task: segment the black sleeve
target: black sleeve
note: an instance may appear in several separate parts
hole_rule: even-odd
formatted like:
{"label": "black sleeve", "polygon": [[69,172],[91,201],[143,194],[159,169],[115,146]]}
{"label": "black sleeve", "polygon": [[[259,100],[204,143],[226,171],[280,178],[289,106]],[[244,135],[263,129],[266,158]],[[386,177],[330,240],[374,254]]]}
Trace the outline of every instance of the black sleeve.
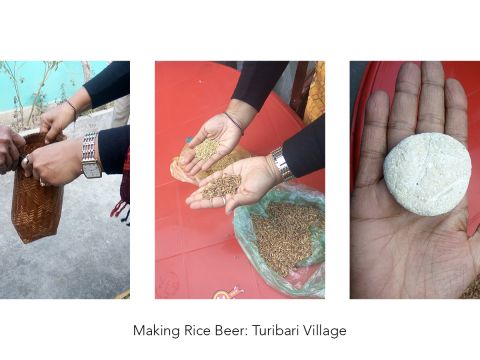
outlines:
{"label": "black sleeve", "polygon": [[87,91],[91,98],[92,104],[92,108],[95,108],[126,95],[130,94],[130,65],[129,61],[117,61],[110,64],[101,72],[89,81],[83,85]]}
{"label": "black sleeve", "polygon": [[129,125],[125,126],[100,131],[98,137],[99,154],[103,169],[104,172],[108,174],[122,174],[125,160],[130,144],[130,132]]}
{"label": "black sleeve", "polygon": [[269,94],[272,90],[288,64],[288,61],[272,61],[268,62],[264,61],[252,61],[248,62],[244,62],[240,77],[231,99],[237,99],[247,103],[259,111],[262,107]]}
{"label": "black sleeve", "polygon": [[288,166],[295,177],[300,177],[308,174],[312,172],[325,167],[325,114],[317,120],[303,129],[298,133],[284,142],[283,147],[283,154]]}

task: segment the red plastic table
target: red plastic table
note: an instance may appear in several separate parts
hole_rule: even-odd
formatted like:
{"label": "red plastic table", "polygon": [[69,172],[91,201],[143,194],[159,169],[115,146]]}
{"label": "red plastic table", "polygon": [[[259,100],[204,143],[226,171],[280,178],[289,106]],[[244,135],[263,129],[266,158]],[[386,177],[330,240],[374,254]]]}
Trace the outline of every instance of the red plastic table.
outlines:
{"label": "red plastic table", "polygon": [[[480,62],[442,62],[446,78],[455,78],[461,82],[468,98],[468,130],[469,134],[468,143],[468,148],[472,161],[472,175],[468,190],[468,206],[469,214],[468,233],[472,234],[480,224],[480,198],[478,190],[480,186],[480,139],[478,135],[480,131]],[[369,96],[376,90],[385,90],[388,94],[392,102],[394,93],[396,77],[402,62],[370,62],[366,67],[356,99],[353,116],[351,142],[351,181],[352,187],[358,167],[360,147],[364,121],[365,106]]]}
{"label": "red plastic table", "polygon": [[[235,239],[231,216],[226,216],[223,209],[191,210],[185,203],[186,197],[196,189],[194,185],[177,181],[170,176],[169,167],[173,157],[178,156],[188,136],[194,136],[204,121],[225,109],[240,73],[220,64],[201,62],[156,62],[156,254],[156,271],[155,284],[156,298],[212,298],[217,291],[230,292],[236,287],[244,291],[235,298],[284,298],[285,296],[267,285],[249,262]],[[246,132],[239,144],[256,155],[267,154],[301,129],[303,125],[295,113],[275,94],[271,94],[262,109]],[[324,192],[324,170],[302,177],[301,182]]]}

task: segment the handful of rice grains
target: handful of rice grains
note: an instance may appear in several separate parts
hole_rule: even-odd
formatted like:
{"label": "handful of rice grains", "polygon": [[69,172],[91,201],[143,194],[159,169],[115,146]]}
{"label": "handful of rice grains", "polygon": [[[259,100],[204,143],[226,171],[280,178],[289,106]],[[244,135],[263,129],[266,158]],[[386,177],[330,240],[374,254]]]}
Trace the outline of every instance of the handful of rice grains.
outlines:
{"label": "handful of rice grains", "polygon": [[260,254],[270,268],[281,276],[286,277],[295,267],[297,263],[310,257],[313,253],[310,227],[324,227],[324,219],[319,208],[312,205],[296,205],[285,203],[270,203],[267,209],[267,217],[253,214],[252,219],[255,232],[257,239],[257,245]]}
{"label": "handful of rice grains", "polygon": [[216,197],[222,197],[228,194],[235,194],[237,190],[241,183],[241,177],[237,175],[226,175],[211,182],[203,189],[202,194],[203,199],[209,200]]}
{"label": "handful of rice grains", "polygon": [[195,147],[195,157],[201,160],[208,160],[211,156],[215,154],[219,145],[219,143],[217,140],[205,139],[203,142]]}

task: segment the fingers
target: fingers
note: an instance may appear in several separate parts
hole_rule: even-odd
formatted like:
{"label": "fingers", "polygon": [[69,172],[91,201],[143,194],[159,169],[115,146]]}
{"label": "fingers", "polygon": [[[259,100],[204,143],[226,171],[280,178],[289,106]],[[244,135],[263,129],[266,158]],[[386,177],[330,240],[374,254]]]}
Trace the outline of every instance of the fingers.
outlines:
{"label": "fingers", "polygon": [[193,176],[197,173],[193,171],[194,167],[198,165],[196,164],[200,164],[199,167],[200,168],[204,161],[195,157],[189,163],[183,167],[184,171],[185,171],[191,176]]}
{"label": "fingers", "polygon": [[445,86],[446,117],[445,124],[445,133],[453,137],[459,141],[464,145],[467,146],[468,132],[467,100],[467,97],[463,88],[459,81],[455,79],[447,79]]}
{"label": "fingers", "polygon": [[202,188],[208,184],[212,181],[217,179],[223,177],[224,174],[229,174],[229,170],[230,166],[226,168],[226,169],[218,171],[202,180],[199,183],[200,188]]}
{"label": "fingers", "polygon": [[418,121],[416,131],[417,133],[434,132],[444,132],[445,115],[444,92],[444,73],[442,64],[439,62],[422,62],[422,81],[420,99]]}
{"label": "fingers", "polygon": [[[1,162],[4,164],[5,168],[6,168],[5,171],[9,171],[12,169],[13,161],[10,151],[12,147],[10,146],[9,145],[8,150],[6,148],[3,152],[3,158],[4,159],[0,159],[0,163]],[[2,161],[1,160],[3,160],[3,162]]]}
{"label": "fingers", "polygon": [[201,169],[204,171],[208,170],[210,167],[225,156],[228,154],[224,151],[220,150],[221,151],[218,151],[205,161],[203,165],[201,165]]}
{"label": "fingers", "polygon": [[360,163],[356,183],[356,187],[362,187],[372,185],[378,182],[382,178],[383,170],[383,163],[387,149],[387,128],[389,109],[389,99],[387,94],[382,91],[377,91],[370,96],[367,103],[365,117],[365,122],[360,153]]}
{"label": "fingers", "polygon": [[51,120],[44,114],[41,115],[40,124],[40,132],[43,133],[47,133],[51,126]]}
{"label": "fingers", "polygon": [[5,161],[5,154],[1,153],[0,154],[0,175],[5,175],[8,169],[7,170],[7,165]]}
{"label": "fingers", "polygon": [[11,138],[14,144],[17,148],[17,149],[23,147],[26,143],[25,139],[20,135],[14,131],[12,129],[11,132]]}
{"label": "fingers", "polygon": [[257,201],[259,199],[256,199],[250,198],[240,193],[236,193],[238,194],[230,195],[230,198],[227,198],[227,202],[225,208],[225,213],[228,215],[238,207],[240,206],[247,205],[251,204]]}
{"label": "fingers", "polygon": [[180,164],[183,166],[190,163],[195,157],[195,151],[188,147],[185,147],[182,151],[180,155]]}
{"label": "fingers", "polygon": [[9,152],[12,159],[12,170],[16,170],[16,169],[18,165],[19,157],[20,155],[18,150],[15,144],[12,143],[9,149]]}
{"label": "fingers", "polygon": [[63,132],[62,134],[63,129],[54,124],[53,124],[48,131],[45,137],[45,143],[48,144],[55,142],[58,136],[63,136]]}
{"label": "fingers", "polygon": [[207,133],[205,130],[204,126],[202,126],[202,127],[192,140],[188,144],[188,145],[191,149],[200,144],[206,139],[208,134]]}
{"label": "fingers", "polygon": [[414,134],[417,121],[418,97],[420,92],[421,80],[421,74],[420,69],[415,63],[404,63],[401,67],[398,74],[396,82],[395,94],[393,100],[392,108],[388,124],[388,149],[389,151],[402,140],[407,137]]}
{"label": "fingers", "polygon": [[215,208],[219,208],[225,206],[225,203],[222,197],[214,197],[216,198],[208,199],[202,199],[196,200],[192,202],[189,204],[191,209],[198,209]]}

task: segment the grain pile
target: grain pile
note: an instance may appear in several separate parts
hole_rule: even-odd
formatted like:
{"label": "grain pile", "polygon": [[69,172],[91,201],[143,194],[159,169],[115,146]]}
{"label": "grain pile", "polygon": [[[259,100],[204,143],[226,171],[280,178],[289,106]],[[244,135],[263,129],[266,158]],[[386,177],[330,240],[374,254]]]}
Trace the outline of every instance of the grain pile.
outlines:
{"label": "grain pile", "polygon": [[313,253],[310,226],[319,227],[324,227],[324,219],[319,209],[313,205],[305,206],[282,203],[270,203],[267,209],[268,218],[257,215],[252,215],[252,219],[255,232],[257,239],[257,243],[260,254],[270,268],[281,276],[285,278],[297,263],[310,257]]}
{"label": "grain pile", "polygon": [[460,298],[465,299],[480,299],[480,274],[470,285],[464,292]]}
{"label": "grain pile", "polygon": [[230,165],[237,161],[237,156],[234,154],[230,153],[225,156],[211,166],[210,169],[206,170],[205,172],[207,176],[211,175],[217,171],[223,170]]}
{"label": "grain pile", "polygon": [[195,147],[195,157],[201,160],[207,160],[214,154],[215,154],[219,145],[219,142],[215,140],[207,139],[200,144]]}
{"label": "grain pile", "polygon": [[228,194],[235,194],[241,182],[241,177],[237,175],[227,175],[217,179],[211,182],[203,189],[202,194],[203,199],[209,200],[216,197],[222,197]]}

